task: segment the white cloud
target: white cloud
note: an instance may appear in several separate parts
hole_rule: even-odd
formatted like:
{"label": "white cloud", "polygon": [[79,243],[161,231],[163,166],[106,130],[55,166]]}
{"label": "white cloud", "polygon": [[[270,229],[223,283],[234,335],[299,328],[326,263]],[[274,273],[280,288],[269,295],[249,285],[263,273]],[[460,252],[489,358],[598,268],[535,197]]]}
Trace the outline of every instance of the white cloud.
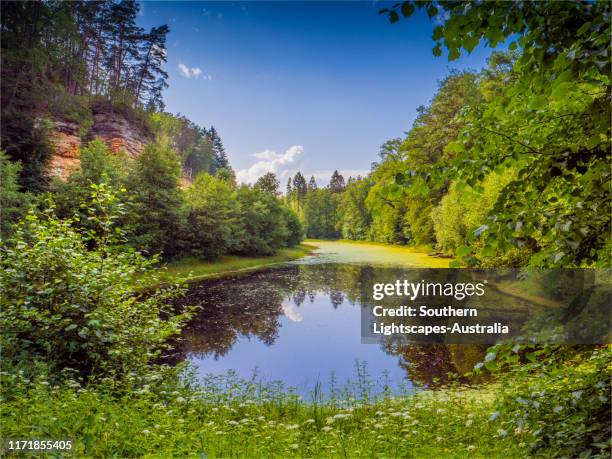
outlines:
{"label": "white cloud", "polygon": [[279,179],[286,178],[293,170],[292,168],[300,158],[304,151],[302,145],[294,145],[288,149],[285,153],[280,154],[270,150],[267,150],[251,155],[259,160],[246,169],[239,170],[237,173],[238,180],[243,183],[254,183],[260,177],[269,172],[275,173]]}
{"label": "white cloud", "polygon": [[293,303],[283,303],[282,306],[283,312],[287,318],[293,322],[301,322],[303,319],[303,317],[296,307]]}
{"label": "white cloud", "polygon": [[204,75],[202,69],[198,67],[193,67],[191,68],[186,65],[182,63],[179,63],[178,66],[180,72],[182,76],[188,79],[195,78],[193,79],[198,79],[201,77],[206,80],[212,80],[212,75]]}
{"label": "white cloud", "polygon": [[[260,177],[269,172],[275,173],[281,184],[283,188],[288,178],[293,177],[299,170],[304,175],[307,181],[313,175],[320,187],[327,186],[334,171],[334,169],[309,171],[302,162],[304,151],[302,145],[294,145],[285,152],[281,154],[271,150],[267,150],[250,155],[259,160],[246,169],[242,169],[237,172],[237,178],[239,182],[253,184]],[[345,181],[350,177],[356,178],[357,176],[366,177],[371,171],[367,169],[338,169],[338,172],[344,177]]]}
{"label": "white cloud", "polygon": [[188,79],[191,78],[191,72],[189,68],[185,65],[181,63],[177,64],[181,74],[181,75]]}

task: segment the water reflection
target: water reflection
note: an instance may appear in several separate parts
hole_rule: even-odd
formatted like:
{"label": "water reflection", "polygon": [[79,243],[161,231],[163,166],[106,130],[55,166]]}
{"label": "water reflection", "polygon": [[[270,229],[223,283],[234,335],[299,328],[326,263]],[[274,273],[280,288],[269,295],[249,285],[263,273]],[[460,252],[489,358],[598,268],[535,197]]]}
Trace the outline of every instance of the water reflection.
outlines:
{"label": "water reflection", "polygon": [[298,388],[298,392],[307,392],[317,382],[327,382],[332,375],[340,383],[354,378],[355,362],[366,362],[369,375],[374,379],[382,376],[398,384],[434,385],[447,382],[449,373],[468,371],[484,354],[484,346],[472,346],[418,345],[402,343],[392,337],[385,337],[379,344],[363,344],[361,338],[361,308],[372,306],[362,304],[362,288],[383,277],[391,280],[401,276],[402,270],[369,267],[368,265],[330,264],[295,264],[193,285],[183,303],[200,305],[201,311],[184,331],[177,358],[191,360],[202,374],[223,372],[232,368],[247,377],[255,366],[269,380],[278,379]]}

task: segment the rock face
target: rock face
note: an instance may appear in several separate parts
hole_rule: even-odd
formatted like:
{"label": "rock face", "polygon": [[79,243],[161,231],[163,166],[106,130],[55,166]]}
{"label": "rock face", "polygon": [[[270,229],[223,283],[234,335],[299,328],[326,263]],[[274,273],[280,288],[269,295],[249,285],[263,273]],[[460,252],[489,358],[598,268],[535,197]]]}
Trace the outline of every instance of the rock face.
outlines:
{"label": "rock face", "polygon": [[53,176],[58,176],[64,179],[74,170],[78,169],[80,162],[79,155],[81,144],[81,139],[79,131],[79,127],[77,123],[64,121],[56,121],[54,126],[50,134],[50,142],[54,152],[49,164],[49,173]]}
{"label": "rock face", "polygon": [[93,125],[88,135],[88,139],[100,138],[108,145],[110,150],[116,154],[124,150],[128,156],[133,159],[139,155],[150,140],[140,129],[136,128],[127,121],[124,117],[116,113],[103,111],[98,113],[93,113]]}
{"label": "rock face", "polygon": [[105,142],[111,151],[116,154],[123,150],[131,158],[137,157],[151,139],[143,130],[133,125],[121,114],[106,109],[93,113],[93,124],[89,132],[82,137],[78,124],[70,121],[58,120],[53,121],[54,125],[50,134],[50,141],[53,149],[53,153],[49,166],[49,174],[63,179],[67,178],[69,174],[80,166],[80,148],[89,141],[98,138]]}

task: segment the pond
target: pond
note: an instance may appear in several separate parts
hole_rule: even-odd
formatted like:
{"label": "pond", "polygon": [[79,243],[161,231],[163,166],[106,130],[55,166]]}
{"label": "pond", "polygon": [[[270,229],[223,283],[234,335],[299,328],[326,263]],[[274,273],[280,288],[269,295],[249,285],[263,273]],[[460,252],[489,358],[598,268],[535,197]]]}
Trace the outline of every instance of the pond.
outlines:
{"label": "pond", "polygon": [[184,303],[201,306],[200,311],[184,331],[178,357],[193,362],[199,375],[222,374],[232,370],[242,377],[251,378],[254,374],[263,381],[282,381],[286,387],[293,386],[298,394],[308,396],[318,382],[324,390],[366,380],[370,394],[379,393],[387,387],[394,393],[410,391],[417,387],[444,382],[449,372],[466,372],[483,357],[486,345],[402,345],[390,338],[374,344],[363,344],[361,334],[361,308],[370,307],[364,299],[362,288],[374,279],[397,279],[412,268],[448,267],[448,261],[409,252],[370,245],[322,242],[312,256],[275,267],[191,285]]}

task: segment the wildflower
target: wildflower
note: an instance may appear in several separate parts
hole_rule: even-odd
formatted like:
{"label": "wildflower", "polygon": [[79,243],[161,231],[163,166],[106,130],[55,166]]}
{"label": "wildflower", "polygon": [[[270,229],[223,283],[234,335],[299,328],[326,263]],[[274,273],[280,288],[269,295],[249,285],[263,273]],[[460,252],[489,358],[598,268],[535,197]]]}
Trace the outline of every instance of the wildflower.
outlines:
{"label": "wildflower", "polygon": [[143,431],[142,429],[142,434],[147,435],[151,434],[150,433],[150,431],[146,429],[144,429]]}
{"label": "wildflower", "polygon": [[238,422],[234,420],[231,420],[227,422],[231,425],[238,425]]}
{"label": "wildflower", "polygon": [[294,430],[300,427],[298,426],[300,425],[294,424],[290,425],[287,425],[286,429],[289,430]]}
{"label": "wildflower", "polygon": [[328,426],[324,426],[322,429],[322,431],[326,432],[327,433],[331,431],[332,429],[332,428]]}
{"label": "wildflower", "polygon": [[472,451],[476,449],[477,448],[473,445],[469,445],[467,448],[468,451]]}
{"label": "wildflower", "polygon": [[299,445],[294,443],[295,444],[291,444],[290,447],[291,449],[295,449],[294,450],[299,448]]}
{"label": "wildflower", "polygon": [[465,424],[467,426],[465,427],[469,427],[473,424],[473,420],[472,419],[468,419]]}
{"label": "wildflower", "polygon": [[309,419],[303,422],[305,423],[302,424],[310,424],[315,423],[315,420],[313,419]]}
{"label": "wildflower", "polygon": [[216,435],[222,435],[225,433],[222,431],[216,431],[216,433],[215,431]]}

